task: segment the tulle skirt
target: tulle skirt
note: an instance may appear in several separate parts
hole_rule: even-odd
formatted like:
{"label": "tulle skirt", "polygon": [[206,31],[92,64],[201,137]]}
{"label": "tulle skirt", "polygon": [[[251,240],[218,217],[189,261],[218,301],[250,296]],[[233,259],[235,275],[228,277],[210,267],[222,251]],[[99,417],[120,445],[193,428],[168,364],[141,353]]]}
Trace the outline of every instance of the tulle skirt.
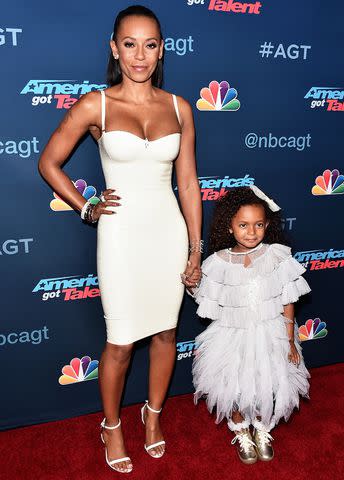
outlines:
{"label": "tulle skirt", "polygon": [[252,323],[248,328],[234,328],[222,326],[216,320],[203,332],[196,339],[197,348],[193,364],[193,381],[195,389],[195,402],[205,395],[208,408],[211,413],[216,407],[216,422],[218,423],[225,417],[230,420],[233,411],[237,410],[251,423],[257,416],[261,416],[262,423],[269,429],[273,428],[283,416],[287,421],[294,408],[299,406],[299,396],[308,397],[310,376],[304,364],[295,324],[295,344],[301,358],[299,366],[288,361],[289,344],[283,315],[259,324]]}

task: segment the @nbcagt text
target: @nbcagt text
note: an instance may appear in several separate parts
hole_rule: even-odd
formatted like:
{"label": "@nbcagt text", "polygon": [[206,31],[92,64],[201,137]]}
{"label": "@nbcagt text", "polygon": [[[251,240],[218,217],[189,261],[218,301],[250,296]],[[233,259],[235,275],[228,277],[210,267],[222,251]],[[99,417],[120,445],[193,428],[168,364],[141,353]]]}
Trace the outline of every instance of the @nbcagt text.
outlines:
{"label": "@nbcagt text", "polygon": [[275,136],[270,132],[265,135],[260,135],[254,132],[249,132],[245,137],[244,143],[246,147],[252,149],[254,148],[273,149],[277,147],[280,148],[286,148],[295,149],[302,152],[306,148],[311,148],[311,136],[309,133],[306,135],[295,137],[297,136]]}

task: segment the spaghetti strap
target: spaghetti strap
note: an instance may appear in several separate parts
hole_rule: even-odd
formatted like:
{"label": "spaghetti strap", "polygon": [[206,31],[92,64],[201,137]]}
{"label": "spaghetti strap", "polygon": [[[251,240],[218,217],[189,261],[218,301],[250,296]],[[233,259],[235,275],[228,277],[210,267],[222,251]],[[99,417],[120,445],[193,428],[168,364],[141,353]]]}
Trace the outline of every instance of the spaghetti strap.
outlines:
{"label": "spaghetti strap", "polygon": [[180,119],[180,117],[178,105],[176,95],[172,94],[174,106],[176,114],[179,124],[181,124]]}
{"label": "spaghetti strap", "polygon": [[101,95],[101,116],[102,132],[105,132],[105,92],[102,90],[100,91]]}

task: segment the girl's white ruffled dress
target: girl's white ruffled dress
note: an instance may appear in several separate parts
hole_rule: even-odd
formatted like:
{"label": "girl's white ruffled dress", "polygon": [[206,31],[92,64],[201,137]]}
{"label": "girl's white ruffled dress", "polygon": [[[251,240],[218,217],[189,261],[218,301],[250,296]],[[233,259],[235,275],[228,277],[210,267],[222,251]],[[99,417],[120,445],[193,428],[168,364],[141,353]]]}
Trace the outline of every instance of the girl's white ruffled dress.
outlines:
{"label": "girl's white ruffled dress", "polygon": [[250,264],[244,267],[245,254],[237,254],[229,249],[221,250],[208,257],[202,264],[202,280],[199,288],[193,292],[193,296],[199,305],[197,312],[199,316],[213,320],[209,327],[196,338],[197,349],[193,365],[193,379],[195,390],[195,401],[205,395],[210,412],[216,407],[217,417],[216,421],[220,422],[225,416],[230,420],[233,410],[239,410],[248,422],[253,422],[256,416],[261,416],[262,423],[269,431],[283,417],[287,420],[295,407],[299,407],[299,395],[308,397],[309,385],[308,381],[309,375],[303,360],[297,330],[295,323],[295,345],[301,356],[301,362],[299,367],[288,361],[289,345],[286,327],[286,320],[283,314],[283,306],[297,301],[299,297],[311,291],[309,286],[302,276],[305,270],[291,255],[290,248],[279,244],[261,244],[248,254]]}

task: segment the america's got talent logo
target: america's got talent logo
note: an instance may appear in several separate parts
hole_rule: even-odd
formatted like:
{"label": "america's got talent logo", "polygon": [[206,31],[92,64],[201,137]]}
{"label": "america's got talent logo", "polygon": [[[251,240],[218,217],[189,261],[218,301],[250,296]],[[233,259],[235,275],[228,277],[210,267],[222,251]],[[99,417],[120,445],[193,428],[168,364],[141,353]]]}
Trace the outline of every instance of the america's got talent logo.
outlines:
{"label": "america's got talent logo", "polygon": [[294,253],[294,258],[305,268],[311,271],[317,270],[334,269],[340,268],[344,267],[344,250],[336,250],[332,249],[325,251],[321,249],[313,250],[301,251]]}
{"label": "america's got talent logo", "polygon": [[257,15],[261,13],[262,2],[258,1],[252,2],[244,2],[232,0],[211,0],[206,2],[206,0],[186,0],[188,6],[192,6],[203,5],[207,4],[208,10],[213,11],[220,11],[230,13],[253,14]]}
{"label": "america's got talent logo", "polygon": [[[219,176],[204,176],[198,177],[200,187],[201,191],[201,197],[202,201],[215,201],[224,196],[229,188],[238,187],[243,187],[253,185],[255,179],[248,174],[241,177],[234,178],[227,175],[223,177]],[[177,185],[174,190],[178,190]]]}
{"label": "america's got talent logo", "polygon": [[98,277],[93,274],[89,274],[86,277],[77,275],[51,278],[43,278],[38,282],[32,291],[34,293],[40,293],[42,301],[46,301],[56,299],[65,301],[82,300],[89,298],[100,297],[100,292],[98,284]]}
{"label": "america's got talent logo", "polygon": [[194,355],[196,348],[197,350],[197,345],[195,341],[193,340],[189,340],[191,341],[183,341],[179,342],[176,344],[177,352],[177,360],[181,360],[186,358],[190,358]]}
{"label": "america's got talent logo", "polygon": [[100,84],[92,83],[88,80],[83,80],[81,83],[76,80],[30,80],[20,92],[21,95],[32,95],[31,103],[34,107],[45,104],[53,105],[57,109],[70,109],[75,102],[83,95],[91,91],[104,89],[108,86],[105,84]]}
{"label": "america's got talent logo", "polygon": [[323,108],[327,111],[344,111],[344,89],[341,87],[312,87],[306,94],[304,98],[307,99],[312,99],[310,103],[310,109]]}

